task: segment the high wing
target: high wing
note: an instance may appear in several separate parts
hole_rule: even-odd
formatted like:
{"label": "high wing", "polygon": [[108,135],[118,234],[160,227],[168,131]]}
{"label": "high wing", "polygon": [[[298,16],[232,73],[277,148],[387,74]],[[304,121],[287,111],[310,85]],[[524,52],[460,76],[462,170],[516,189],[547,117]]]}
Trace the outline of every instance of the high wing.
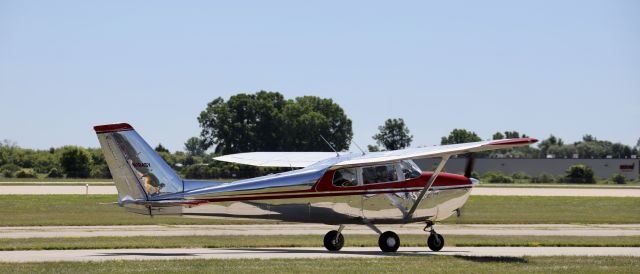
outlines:
{"label": "high wing", "polygon": [[[405,149],[401,150],[378,152],[371,153],[364,155],[353,153],[340,153],[340,159],[332,168],[344,167],[347,166],[373,164],[383,162],[390,162],[399,160],[410,159],[431,158],[491,150],[502,149],[528,145],[537,142],[537,139],[531,138],[519,138],[515,139],[507,139],[438,146]],[[332,152],[252,152],[248,153],[243,153],[227,155],[214,158],[215,160],[263,167],[287,167],[304,168],[329,158],[336,158],[336,154]]]}
{"label": "high wing", "polygon": [[372,153],[353,158],[338,163],[332,167],[334,168],[357,165],[362,165],[410,159],[432,158],[450,156],[468,153],[525,146],[532,144],[539,140],[532,138],[518,138],[516,139],[508,139],[489,141],[484,141],[468,143],[458,144],[407,149],[383,152]]}
{"label": "high wing", "polygon": [[251,152],[249,153],[241,153],[222,156],[214,158],[215,160],[234,163],[256,166],[263,167],[288,167],[303,168],[331,157],[336,157],[336,152]]}

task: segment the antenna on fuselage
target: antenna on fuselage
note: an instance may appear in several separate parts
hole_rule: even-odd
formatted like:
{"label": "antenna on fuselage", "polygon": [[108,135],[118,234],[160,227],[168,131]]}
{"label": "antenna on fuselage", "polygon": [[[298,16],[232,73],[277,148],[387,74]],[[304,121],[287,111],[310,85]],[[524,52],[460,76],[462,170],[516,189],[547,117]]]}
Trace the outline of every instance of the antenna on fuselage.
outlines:
{"label": "antenna on fuselage", "polygon": [[366,155],[366,153],[354,140],[353,142],[356,146],[362,153],[362,155]]}
{"label": "antenna on fuselage", "polygon": [[337,157],[341,156],[339,154],[333,146],[321,135],[320,136],[325,143],[336,153]]}

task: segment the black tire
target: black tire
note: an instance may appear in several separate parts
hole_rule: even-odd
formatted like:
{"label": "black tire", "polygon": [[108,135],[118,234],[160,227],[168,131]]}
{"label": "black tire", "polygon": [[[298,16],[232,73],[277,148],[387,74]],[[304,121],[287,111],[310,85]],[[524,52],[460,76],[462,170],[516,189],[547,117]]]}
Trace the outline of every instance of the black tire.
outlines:
{"label": "black tire", "polygon": [[386,231],[380,235],[378,243],[380,248],[383,252],[396,252],[398,249],[400,245],[400,240],[399,236],[395,233],[391,231]]}
{"label": "black tire", "polygon": [[[342,234],[337,235],[339,231],[333,230],[327,233],[324,237],[324,245],[327,250],[332,251],[339,251],[344,245],[344,238]],[[338,236],[336,242],[336,235]]]}
{"label": "black tire", "polygon": [[440,251],[443,247],[445,243],[444,238],[443,236],[439,234],[434,233],[430,235],[427,240],[428,247],[433,251]]}

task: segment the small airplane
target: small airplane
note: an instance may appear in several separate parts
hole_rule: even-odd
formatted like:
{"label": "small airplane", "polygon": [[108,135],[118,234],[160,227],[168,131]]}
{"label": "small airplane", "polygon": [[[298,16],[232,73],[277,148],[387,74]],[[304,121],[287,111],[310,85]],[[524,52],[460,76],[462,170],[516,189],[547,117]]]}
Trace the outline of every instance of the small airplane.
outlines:
{"label": "small airplane", "polygon": [[[188,217],[228,217],[328,224],[340,226],[337,230],[329,231],[324,238],[324,245],[328,251],[339,251],[345,242],[342,232],[345,225],[366,225],[379,234],[379,247],[384,252],[396,252],[400,245],[400,237],[392,231],[383,232],[375,225],[390,224],[425,223],[425,231],[429,230],[427,244],[432,251],[440,251],[444,245],[444,238],[434,230],[434,223],[445,219],[458,212],[467,200],[473,186],[480,181],[471,177],[474,159],[469,156],[464,175],[452,174],[443,172],[446,163],[452,156],[484,151],[526,146],[538,141],[533,138],[508,139],[368,153],[310,152],[255,152],[227,155],[214,158],[220,161],[263,167],[292,167],[290,171],[227,183],[181,179],[161,157],[157,154],[128,123],[94,126],[95,130],[118,192],[118,204],[130,212],[147,215],[178,215]],[[433,172],[423,172],[412,160],[424,158],[442,158]]]}

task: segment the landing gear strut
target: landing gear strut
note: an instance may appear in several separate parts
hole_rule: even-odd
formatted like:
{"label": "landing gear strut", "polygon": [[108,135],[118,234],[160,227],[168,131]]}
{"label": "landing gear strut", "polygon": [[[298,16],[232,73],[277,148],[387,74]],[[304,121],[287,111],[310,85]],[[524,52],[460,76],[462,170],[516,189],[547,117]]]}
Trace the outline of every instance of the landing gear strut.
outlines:
{"label": "landing gear strut", "polygon": [[324,245],[327,250],[332,251],[339,251],[344,245],[344,238],[341,233],[342,229],[343,231],[344,225],[340,225],[339,229],[337,231],[335,230],[329,231],[324,237]]}
{"label": "landing gear strut", "polygon": [[433,227],[433,222],[429,221],[428,221],[425,228],[424,229],[426,232],[428,228],[429,230],[430,235],[427,239],[427,244],[429,248],[433,251],[440,251],[443,247],[445,242],[444,241],[444,237],[440,234],[437,233]]}

